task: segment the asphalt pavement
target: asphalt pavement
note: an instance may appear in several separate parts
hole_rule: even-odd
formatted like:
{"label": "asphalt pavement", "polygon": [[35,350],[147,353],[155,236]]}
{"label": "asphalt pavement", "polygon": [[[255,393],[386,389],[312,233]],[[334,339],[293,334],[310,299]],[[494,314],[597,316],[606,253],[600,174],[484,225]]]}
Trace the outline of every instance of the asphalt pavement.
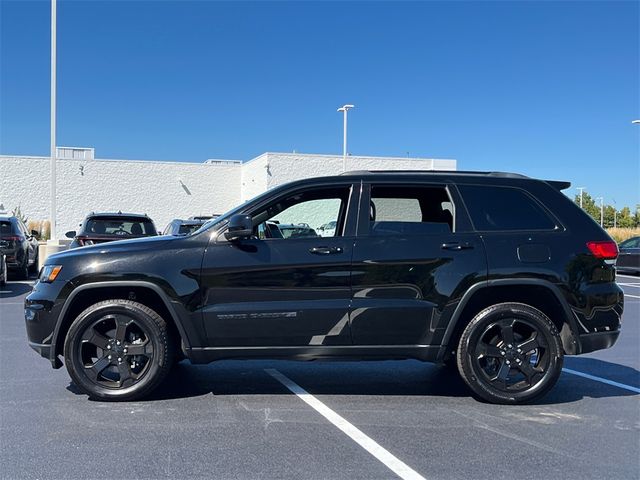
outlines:
{"label": "asphalt pavement", "polygon": [[141,402],[107,403],[90,401],[73,387],[65,369],[55,370],[27,346],[22,305],[30,284],[11,282],[0,291],[0,479],[259,479],[384,479],[388,478],[463,479],[619,479],[640,478],[640,277],[618,276],[626,297],[623,331],[617,344],[611,349],[564,360],[566,369],[553,391],[533,406],[495,406],[474,399],[460,379],[442,367],[415,361],[357,362],[223,361],[199,367],[182,361],[154,397]]}

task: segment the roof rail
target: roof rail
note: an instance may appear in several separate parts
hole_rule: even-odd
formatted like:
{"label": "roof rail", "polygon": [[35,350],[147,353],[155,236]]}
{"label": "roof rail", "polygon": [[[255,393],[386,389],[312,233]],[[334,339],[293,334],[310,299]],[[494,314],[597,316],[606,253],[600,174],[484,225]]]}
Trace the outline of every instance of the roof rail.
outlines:
{"label": "roof rail", "polygon": [[341,174],[342,175],[364,175],[387,174],[418,174],[453,175],[462,175],[483,176],[507,178],[517,178],[526,179],[531,178],[525,175],[510,172],[488,171],[463,171],[457,170],[453,171],[449,170],[357,170],[355,171],[348,171]]}

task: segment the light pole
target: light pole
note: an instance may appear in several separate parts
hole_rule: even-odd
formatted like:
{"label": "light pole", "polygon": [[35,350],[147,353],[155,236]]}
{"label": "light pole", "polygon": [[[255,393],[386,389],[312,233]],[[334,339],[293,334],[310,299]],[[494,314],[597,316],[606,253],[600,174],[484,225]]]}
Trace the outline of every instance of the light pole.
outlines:
{"label": "light pole", "polygon": [[336,110],[339,112],[343,112],[343,172],[347,171],[346,170],[347,143],[347,113],[349,109],[354,108],[354,105],[346,104]]}
{"label": "light pole", "polygon": [[613,227],[616,228],[617,228],[617,204],[615,200],[616,199],[612,199],[614,204],[614,222]]}
{"label": "light pole", "polygon": [[603,227],[604,219],[604,212],[603,201],[603,197],[597,197],[595,201],[600,200],[601,205],[600,206],[601,213],[600,222],[600,226]]}
{"label": "light pole", "polygon": [[50,133],[50,175],[51,179],[50,184],[50,238],[55,241],[57,239],[56,218],[56,162],[57,158],[56,143],[56,49],[57,0],[51,0],[51,76],[50,93],[51,97],[50,124],[51,128]]}
{"label": "light pole", "polygon": [[579,190],[580,199],[580,203],[579,203],[581,210],[583,207],[583,192],[585,188],[586,187],[576,187],[577,190]]}
{"label": "light pole", "polygon": [[640,119],[635,119],[637,120],[634,120],[630,123],[635,124],[640,124]]}

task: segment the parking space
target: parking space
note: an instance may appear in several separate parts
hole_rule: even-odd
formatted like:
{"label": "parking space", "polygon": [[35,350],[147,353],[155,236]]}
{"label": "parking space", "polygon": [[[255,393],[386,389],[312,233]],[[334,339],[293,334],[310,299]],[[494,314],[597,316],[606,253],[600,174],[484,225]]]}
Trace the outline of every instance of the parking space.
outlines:
{"label": "parking space", "polygon": [[566,369],[595,377],[590,379],[566,371],[553,391],[538,404],[514,407],[484,404],[471,397],[461,380],[441,367],[414,361],[303,363],[280,361],[224,361],[200,367],[181,362],[167,383],[150,399],[142,402],[106,403],[89,401],[71,386],[65,369],[55,370],[28,348],[22,317],[22,302],[31,285],[11,282],[0,293],[0,477],[5,478],[241,478],[488,478],[638,478],[640,474],[640,356],[640,277],[619,276],[625,293],[624,330],[615,348],[565,360]]}

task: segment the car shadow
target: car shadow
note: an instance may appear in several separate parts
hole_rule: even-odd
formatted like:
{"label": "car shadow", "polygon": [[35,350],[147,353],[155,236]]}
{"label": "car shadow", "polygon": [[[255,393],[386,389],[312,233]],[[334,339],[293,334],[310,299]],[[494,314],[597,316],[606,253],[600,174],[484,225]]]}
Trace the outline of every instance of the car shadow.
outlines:
{"label": "car shadow", "polygon": [[18,297],[30,292],[33,288],[32,284],[19,282],[21,283],[9,281],[6,285],[0,288],[0,300],[2,299]]}
{"label": "car shadow", "polygon": [[[289,394],[289,390],[264,371],[271,368],[276,369],[297,383],[310,393],[316,395],[382,396],[465,397],[472,398],[472,394],[457,372],[443,366],[422,363],[414,360],[362,362],[323,362],[310,364],[306,362],[254,360],[227,360],[205,365],[192,365],[186,360],[176,365],[164,383],[143,401],[148,402],[187,398],[208,395],[276,395]],[[543,398],[533,403],[541,405],[570,403],[586,398],[609,398],[639,395],[624,389],[567,373],[563,373],[555,387]],[[602,372],[609,372],[608,378],[616,378],[618,382],[634,386],[639,384],[640,372],[630,367],[596,359],[571,357],[571,369],[598,376],[603,376]],[[82,394],[71,384],[68,389],[74,393]]]}

